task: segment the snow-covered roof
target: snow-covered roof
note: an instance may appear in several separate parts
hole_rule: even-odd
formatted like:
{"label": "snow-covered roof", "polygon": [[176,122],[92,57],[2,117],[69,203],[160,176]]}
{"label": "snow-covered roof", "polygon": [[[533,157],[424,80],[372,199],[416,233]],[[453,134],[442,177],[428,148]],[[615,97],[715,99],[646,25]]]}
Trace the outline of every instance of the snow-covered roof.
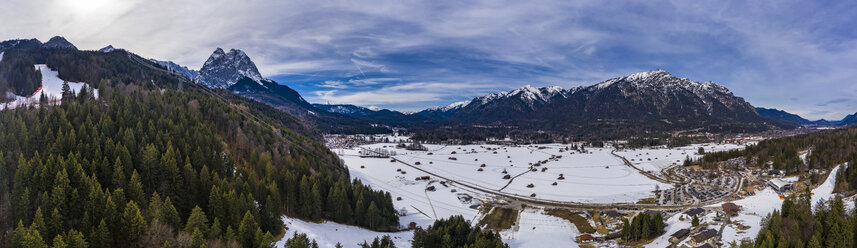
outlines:
{"label": "snow-covered roof", "polygon": [[781,188],[786,186],[790,184],[790,183],[778,178],[774,178],[769,181],[769,184],[773,184],[771,185],[778,187],[776,188]]}

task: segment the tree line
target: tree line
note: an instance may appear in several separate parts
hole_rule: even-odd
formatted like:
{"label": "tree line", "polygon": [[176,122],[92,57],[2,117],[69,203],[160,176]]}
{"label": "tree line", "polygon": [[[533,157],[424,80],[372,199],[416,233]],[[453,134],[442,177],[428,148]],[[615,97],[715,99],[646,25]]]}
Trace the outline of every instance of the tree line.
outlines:
{"label": "tree line", "polygon": [[642,212],[637,215],[630,221],[623,219],[621,234],[622,239],[626,241],[633,241],[648,240],[659,236],[664,233],[665,224],[662,215],[658,212]]}

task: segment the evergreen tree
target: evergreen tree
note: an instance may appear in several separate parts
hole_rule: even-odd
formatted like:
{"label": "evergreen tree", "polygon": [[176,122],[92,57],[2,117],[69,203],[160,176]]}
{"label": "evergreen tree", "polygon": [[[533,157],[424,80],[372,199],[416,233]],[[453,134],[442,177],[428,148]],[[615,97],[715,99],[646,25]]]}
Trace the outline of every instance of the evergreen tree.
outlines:
{"label": "evergreen tree", "polygon": [[199,229],[203,233],[208,233],[209,231],[208,223],[208,219],[205,214],[199,206],[193,208],[190,216],[188,218],[184,230],[189,233],[193,233],[194,229]]}
{"label": "evergreen tree", "polygon": [[138,205],[133,201],[128,201],[124,209],[122,216],[122,223],[123,227],[121,230],[124,235],[123,239],[121,243],[127,246],[131,246],[135,244],[139,241],[142,236],[145,232],[147,224],[145,220],[141,214]]}

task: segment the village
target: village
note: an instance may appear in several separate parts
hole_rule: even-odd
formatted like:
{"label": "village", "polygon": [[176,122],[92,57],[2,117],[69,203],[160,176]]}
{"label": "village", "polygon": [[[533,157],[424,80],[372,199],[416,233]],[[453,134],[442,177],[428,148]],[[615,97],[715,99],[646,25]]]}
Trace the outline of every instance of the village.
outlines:
{"label": "village", "polygon": [[[558,246],[587,247],[618,247],[632,245],[651,247],[719,247],[743,239],[755,237],[763,217],[781,204],[783,198],[801,192],[810,186],[807,180],[796,177],[784,177],[782,172],[769,169],[747,168],[740,160],[714,171],[682,166],[685,159],[701,157],[700,149],[711,152],[742,148],[748,142],[697,144],[684,147],[615,148],[609,143],[599,148],[582,143],[558,144],[473,144],[469,145],[421,144],[402,136],[376,137],[337,136],[329,139],[329,145],[344,161],[354,178],[362,180],[375,188],[391,192],[396,208],[401,209],[403,227],[428,226],[436,219],[460,214],[477,225],[498,231],[511,245],[547,240],[533,237],[554,237],[546,239]],[[619,240],[624,222],[642,213],[660,215],[667,225],[664,234],[646,243],[629,244]]]}

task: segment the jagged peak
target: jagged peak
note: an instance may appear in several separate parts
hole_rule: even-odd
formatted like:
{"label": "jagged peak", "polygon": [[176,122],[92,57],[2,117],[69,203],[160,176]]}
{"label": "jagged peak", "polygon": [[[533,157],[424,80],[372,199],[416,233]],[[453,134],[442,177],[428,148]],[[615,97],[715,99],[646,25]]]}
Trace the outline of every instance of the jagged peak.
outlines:
{"label": "jagged peak", "polygon": [[47,42],[43,44],[42,45],[43,48],[49,48],[68,49],[77,50],[77,49],[73,44],[63,37],[61,36],[54,36]]}
{"label": "jagged peak", "polygon": [[238,49],[230,49],[227,54],[223,49],[218,47],[206,61],[200,70],[196,81],[205,84],[210,87],[217,88],[227,88],[244,78],[249,78],[261,85],[264,79],[258,71],[256,66],[246,53]]}
{"label": "jagged peak", "polygon": [[105,47],[98,50],[100,52],[104,53],[108,53],[116,50],[116,48],[111,45],[109,45]]}

